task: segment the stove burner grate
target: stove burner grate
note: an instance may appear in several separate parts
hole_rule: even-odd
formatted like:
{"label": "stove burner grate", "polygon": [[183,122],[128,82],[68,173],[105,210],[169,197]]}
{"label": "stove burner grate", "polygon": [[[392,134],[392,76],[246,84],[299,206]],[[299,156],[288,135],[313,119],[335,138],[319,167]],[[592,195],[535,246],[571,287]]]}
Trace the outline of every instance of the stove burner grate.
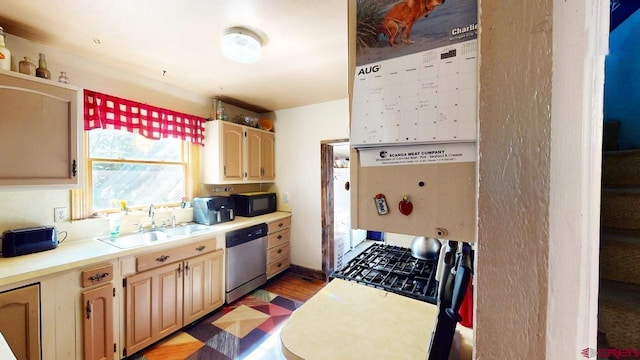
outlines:
{"label": "stove burner grate", "polygon": [[410,249],[396,246],[374,244],[345,265],[342,269],[335,271],[330,278],[339,278],[360,283],[434,304],[437,302],[437,291],[438,285],[435,279],[435,270],[438,262],[434,260],[423,260],[415,258],[411,255]]}

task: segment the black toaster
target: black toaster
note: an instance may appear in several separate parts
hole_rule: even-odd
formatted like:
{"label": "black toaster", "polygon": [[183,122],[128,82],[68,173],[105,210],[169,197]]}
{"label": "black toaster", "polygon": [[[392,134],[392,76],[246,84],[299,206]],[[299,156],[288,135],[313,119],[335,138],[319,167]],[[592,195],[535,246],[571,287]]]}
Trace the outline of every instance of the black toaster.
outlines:
{"label": "black toaster", "polygon": [[44,226],[35,227],[3,231],[2,248],[2,257],[11,257],[33,253],[57,248],[58,242],[55,227]]}

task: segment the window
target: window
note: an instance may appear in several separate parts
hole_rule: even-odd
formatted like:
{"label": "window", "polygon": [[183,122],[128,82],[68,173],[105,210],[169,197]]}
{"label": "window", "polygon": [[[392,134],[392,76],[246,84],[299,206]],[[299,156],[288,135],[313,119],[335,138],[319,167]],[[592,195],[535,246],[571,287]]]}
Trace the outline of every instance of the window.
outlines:
{"label": "window", "polygon": [[144,207],[150,204],[158,205],[177,204],[187,195],[188,171],[188,144],[179,139],[167,138],[156,140],[148,139],[140,135],[120,130],[95,129],[88,132],[88,150],[87,179],[91,185],[90,195],[92,206],[90,213],[119,209],[119,200],[126,200],[128,208]]}

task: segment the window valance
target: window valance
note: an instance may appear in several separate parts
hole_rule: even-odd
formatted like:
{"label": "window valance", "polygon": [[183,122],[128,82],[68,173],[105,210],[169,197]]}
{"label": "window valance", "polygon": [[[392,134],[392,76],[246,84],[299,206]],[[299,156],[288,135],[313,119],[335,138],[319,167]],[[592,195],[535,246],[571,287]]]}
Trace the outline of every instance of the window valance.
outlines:
{"label": "window valance", "polygon": [[99,128],[106,129],[120,129],[139,134],[147,138],[154,139],[169,138],[167,137],[178,138],[196,144],[203,145],[205,118],[198,117],[140,103],[133,101],[84,89],[84,130],[90,130]]}

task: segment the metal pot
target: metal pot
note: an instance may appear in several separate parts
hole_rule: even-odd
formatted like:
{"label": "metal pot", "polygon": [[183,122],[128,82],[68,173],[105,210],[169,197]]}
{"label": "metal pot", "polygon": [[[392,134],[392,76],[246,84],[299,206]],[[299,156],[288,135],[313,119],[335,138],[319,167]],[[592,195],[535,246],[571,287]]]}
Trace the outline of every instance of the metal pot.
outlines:
{"label": "metal pot", "polygon": [[434,238],[429,238],[422,236],[418,236],[413,239],[410,246],[412,256],[424,260],[436,260],[438,259],[442,243],[438,239]]}

